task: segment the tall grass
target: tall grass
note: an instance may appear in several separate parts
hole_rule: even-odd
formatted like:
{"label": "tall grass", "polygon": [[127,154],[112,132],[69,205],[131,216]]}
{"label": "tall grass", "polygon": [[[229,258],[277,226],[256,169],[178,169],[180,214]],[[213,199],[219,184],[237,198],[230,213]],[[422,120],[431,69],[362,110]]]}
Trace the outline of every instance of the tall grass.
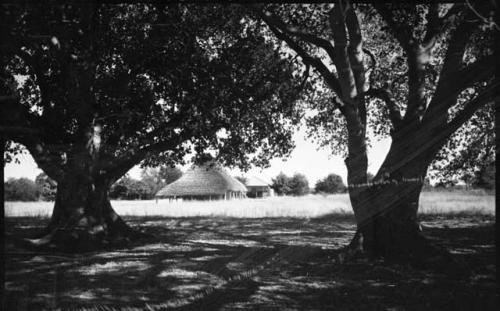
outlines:
{"label": "tall grass", "polygon": [[[176,217],[225,217],[248,218],[283,217],[317,217],[329,214],[351,214],[352,210],[347,193],[327,196],[317,195],[311,195],[300,197],[274,197],[262,199],[248,199],[221,201],[170,201],[166,200],[128,201],[112,201],[112,205],[119,215],[126,216],[153,216]],[[491,195],[460,192],[425,192],[421,194],[419,213],[424,214],[434,214],[467,213],[491,215],[495,215],[495,196]],[[50,217],[54,202],[5,202],[5,213],[7,217]]]}

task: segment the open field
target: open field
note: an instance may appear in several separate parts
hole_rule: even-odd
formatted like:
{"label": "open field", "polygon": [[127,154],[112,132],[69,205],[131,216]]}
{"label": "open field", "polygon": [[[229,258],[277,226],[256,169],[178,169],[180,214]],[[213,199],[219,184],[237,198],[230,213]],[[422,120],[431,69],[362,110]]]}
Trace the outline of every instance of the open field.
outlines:
{"label": "open field", "polygon": [[46,309],[69,310],[341,310],[498,310],[498,296],[495,275],[494,216],[483,215],[465,216],[426,216],[429,220],[421,222],[425,233],[434,240],[450,249],[454,256],[465,262],[464,271],[448,271],[446,266],[439,269],[416,269],[407,265],[365,262],[334,264],[331,258],[333,251],[348,243],[355,230],[354,220],[347,215],[331,215],[318,218],[211,218],[125,217],[132,226],[139,227],[155,236],[152,240],[125,248],[81,254],[44,253],[27,251],[14,246],[11,236],[29,235],[46,224],[47,219],[27,218],[7,218],[7,226],[5,310],[41,310]]}
{"label": "open field", "polygon": [[[281,217],[318,217],[329,214],[352,214],[352,210],[347,193],[327,196],[317,195],[310,195],[302,197],[275,197],[264,199],[247,199],[227,201],[177,201],[159,200],[157,204],[154,200],[144,201],[112,201],[113,206],[119,215],[128,216],[153,216],[176,217],[223,217],[246,218]],[[469,213],[491,215],[495,214],[495,196],[491,195],[462,192],[425,192],[421,194],[419,213],[426,214]],[[5,211],[7,217],[50,217],[54,202],[6,202]]]}
{"label": "open field", "polygon": [[272,198],[267,200],[248,200],[197,202],[139,201],[116,201],[112,204],[131,226],[151,234],[153,238],[125,247],[81,254],[49,253],[27,250],[17,244],[17,237],[29,236],[37,232],[47,224],[53,203],[6,203],[6,253],[5,310],[245,310],[499,310],[496,277],[494,196],[431,192],[421,196],[421,222],[424,234],[434,241],[448,248],[454,256],[464,264],[459,271],[446,267],[430,268],[362,261],[339,264],[331,261],[335,251],[349,242],[355,231],[355,221],[346,195]]}

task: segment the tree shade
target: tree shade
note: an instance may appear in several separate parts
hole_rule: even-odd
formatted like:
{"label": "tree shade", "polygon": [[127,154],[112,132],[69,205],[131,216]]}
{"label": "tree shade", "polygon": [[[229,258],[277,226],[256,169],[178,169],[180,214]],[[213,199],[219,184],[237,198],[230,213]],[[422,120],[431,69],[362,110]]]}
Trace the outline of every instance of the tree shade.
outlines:
{"label": "tree shade", "polygon": [[[470,3],[442,4],[379,3],[354,5],[351,1],[341,0],[326,4],[247,4],[249,13],[264,22],[277,40],[288,47],[301,61],[305,71],[313,70],[311,80],[319,86],[310,96],[311,107],[317,112],[306,119],[311,136],[319,141],[321,145],[345,156],[349,194],[357,222],[358,230],[353,240],[345,250],[343,258],[362,256],[371,258],[382,257],[407,261],[411,260],[424,261],[435,255],[447,262],[449,257],[446,251],[432,244],[421,234],[417,219],[419,198],[429,166],[441,151],[448,142],[457,142],[452,137],[464,124],[473,119],[498,98],[495,92],[499,84],[492,65],[498,57],[493,54],[494,37],[499,25],[483,16],[496,16],[495,8],[490,1]],[[368,161],[369,131],[393,138],[390,150],[372,182],[368,183]],[[469,139],[475,135],[461,135],[461,139]]]}
{"label": "tree shade", "polygon": [[147,166],[181,164],[185,155],[191,153],[196,161],[208,152],[225,164],[247,169],[251,164],[266,165],[271,157],[287,155],[293,146],[291,139],[294,128],[302,114],[297,102],[302,80],[295,73],[295,64],[281,54],[279,50],[266,36],[260,25],[241,23],[245,11],[239,6],[152,3],[120,4],[85,3],[51,4],[34,3],[27,5],[8,5],[0,9],[3,43],[1,49],[2,75],[0,117],[2,133],[8,140],[8,156],[17,151],[15,142],[25,146],[41,169],[58,184],[53,214],[48,227],[31,243],[38,246],[53,244],[73,247],[75,251],[139,237],[113,210],[108,197],[110,186],[138,163]]}

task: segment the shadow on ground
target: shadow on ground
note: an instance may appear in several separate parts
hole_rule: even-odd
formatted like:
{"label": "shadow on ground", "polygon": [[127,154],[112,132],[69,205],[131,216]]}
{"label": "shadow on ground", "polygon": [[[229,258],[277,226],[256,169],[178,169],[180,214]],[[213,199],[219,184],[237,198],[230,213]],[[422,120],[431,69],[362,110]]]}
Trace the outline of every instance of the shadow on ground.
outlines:
{"label": "shadow on ground", "polygon": [[[437,272],[412,269],[408,266],[363,262],[339,265],[331,262],[332,251],[347,243],[354,234],[355,227],[352,218],[330,216],[319,219],[270,218],[266,219],[189,218],[128,218],[127,222],[154,235],[154,239],[143,245],[103,252],[74,255],[50,253],[36,253],[17,248],[7,237],[5,310],[75,309],[112,310],[126,308],[130,310],[160,310],[164,309],[185,310],[256,310],[321,310],[496,310],[498,302],[496,294],[494,232],[494,216],[437,217],[424,219],[423,226],[429,237],[445,245],[468,264],[473,273],[467,277],[450,279],[448,275]],[[10,218],[6,220],[7,236],[25,235],[44,226],[40,219]]]}

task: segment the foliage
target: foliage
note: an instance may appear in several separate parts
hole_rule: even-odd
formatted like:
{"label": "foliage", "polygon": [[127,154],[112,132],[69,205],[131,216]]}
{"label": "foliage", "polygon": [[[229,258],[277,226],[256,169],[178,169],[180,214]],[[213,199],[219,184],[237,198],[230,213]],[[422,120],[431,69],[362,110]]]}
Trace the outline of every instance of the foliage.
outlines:
{"label": "foliage", "polygon": [[41,199],[45,201],[54,201],[56,197],[57,187],[57,182],[56,182],[52,179],[42,172],[35,178],[35,182],[37,185],[39,189],[41,195]]}
{"label": "foliage", "polygon": [[289,181],[289,185],[290,191],[288,194],[296,196],[301,196],[309,193],[309,184],[305,174],[295,173]]}
{"label": "foliage", "polygon": [[165,185],[160,175],[160,169],[158,168],[151,168],[147,167],[149,168],[143,168],[141,172],[141,180],[140,180],[145,186],[147,190],[147,198],[151,198]]}
{"label": "foliage", "polygon": [[[12,135],[12,140],[28,146],[31,153],[36,143],[45,148],[42,152],[51,158],[52,165],[63,167],[69,163],[61,159],[68,153],[80,149],[71,147],[76,143],[86,146],[89,136],[95,137],[98,166],[113,179],[121,176],[132,166],[141,162],[147,165],[182,163],[184,155],[191,153],[199,155],[206,151],[212,152],[217,159],[227,165],[248,168],[251,163],[265,167],[271,157],[287,155],[293,146],[291,139],[294,126],[302,114],[296,103],[300,81],[295,75],[295,65],[280,54],[278,49],[267,40],[258,24],[243,23],[241,9],[237,6],[170,4],[166,7],[149,4],[55,5],[48,8],[40,3],[27,6],[10,6],[2,14],[7,45],[2,60],[8,76],[24,78],[17,91],[22,103],[14,108],[23,116],[8,122],[38,131],[36,139]],[[46,172],[52,177],[58,177],[52,172]]]}
{"label": "foliage", "polygon": [[39,199],[40,194],[40,190],[37,184],[33,181],[27,178],[18,178],[20,179],[13,178],[9,178],[4,184],[4,199],[7,201],[35,201]]}
{"label": "foliage", "polygon": [[[487,3],[468,5],[434,4],[402,4],[370,5],[339,2],[334,4],[307,4],[285,5],[278,4],[254,6],[252,11],[265,22],[278,40],[301,58],[303,66],[314,68],[310,80],[314,87],[307,102],[311,111],[306,118],[309,136],[316,140],[321,147],[330,148],[336,154],[348,156],[348,129],[346,107],[349,101],[340,90],[340,84],[345,83],[339,72],[340,57],[334,46],[330,46],[331,37],[327,36],[337,29],[328,20],[339,5],[348,10],[353,6],[355,14],[359,20],[359,29],[362,40],[361,56],[363,71],[359,76],[367,79],[363,87],[367,101],[358,110],[362,128],[366,126],[365,144],[370,146],[370,136],[393,137],[397,129],[398,120],[410,121],[413,108],[408,109],[418,94],[421,101],[418,119],[428,121],[421,131],[433,132],[430,125],[432,119],[447,116],[449,121],[479,94],[490,94],[487,86],[492,86],[491,71],[487,60],[492,60],[494,23],[480,16],[492,16],[493,10]],[[476,163],[489,163],[489,161],[476,161],[484,149],[488,151],[494,138],[491,105],[477,108],[476,114],[449,139],[430,168],[431,176],[451,179],[458,174],[463,178],[471,175],[470,170],[478,171]],[[443,70],[449,47],[462,49],[462,37],[467,39],[463,56],[456,64]],[[424,67],[420,78],[416,79],[413,63],[416,54],[412,52],[418,45],[424,53],[416,60],[422,62]],[[453,84],[457,88],[445,96],[443,87],[437,87],[446,84],[442,78],[457,81]],[[433,106],[438,106],[440,102],[447,102],[448,111],[436,112]],[[344,26],[350,32],[357,27],[351,18]],[[354,51],[351,38],[346,38],[350,50]],[[448,76],[445,71],[454,71],[462,73]],[[484,78],[472,72],[483,70]],[[354,69],[355,80],[359,80]],[[362,120],[366,112],[366,123]],[[457,99],[454,92],[460,93]],[[462,152],[468,156],[460,156]]]}
{"label": "foliage", "polygon": [[183,174],[181,170],[177,167],[166,166],[164,165],[165,166],[160,166],[159,171],[159,177],[164,185],[167,185],[175,181],[180,178]]}
{"label": "foliage", "polygon": [[182,176],[182,171],[177,167],[162,166],[158,167],[146,167],[141,170],[141,179],[137,180],[133,179],[126,175],[111,186],[110,195],[111,199],[142,200],[146,200],[153,199],[156,194],[160,189],[176,180]]}
{"label": "foliage", "polygon": [[316,193],[344,193],[347,189],[341,177],[341,176],[331,173],[333,174],[330,174],[326,177],[316,182],[315,189],[314,189]]}
{"label": "foliage", "polygon": [[276,195],[285,195],[289,193],[290,193],[290,189],[289,185],[290,181],[290,178],[282,172],[276,176],[276,177],[272,179],[272,182],[271,187],[274,191]]}
{"label": "foliage", "polygon": [[[430,176],[439,183],[446,183],[446,181],[461,180],[468,185],[478,187],[484,187],[490,189],[494,188],[494,165],[491,164],[496,161],[495,144],[495,118],[494,105],[490,104],[479,111],[462,127],[454,134],[438,155],[431,165],[431,169]],[[493,177],[485,177],[491,173]],[[484,177],[490,181],[483,180]]]}
{"label": "foliage", "polygon": [[134,200],[140,200],[151,199],[154,195],[151,190],[145,182],[138,180],[133,179],[126,175],[118,181],[111,187],[109,196],[113,199]]}
{"label": "foliage", "polygon": [[276,176],[272,181],[271,187],[277,195],[288,195],[301,196],[309,193],[309,186],[308,181],[305,175],[299,173],[295,173],[291,178],[282,172]]}
{"label": "foliage", "polygon": [[496,181],[495,183],[496,177],[496,167],[495,162],[491,162],[487,165],[483,166],[483,170],[479,171],[477,175],[475,184],[473,184],[477,187],[488,189],[495,189]]}

